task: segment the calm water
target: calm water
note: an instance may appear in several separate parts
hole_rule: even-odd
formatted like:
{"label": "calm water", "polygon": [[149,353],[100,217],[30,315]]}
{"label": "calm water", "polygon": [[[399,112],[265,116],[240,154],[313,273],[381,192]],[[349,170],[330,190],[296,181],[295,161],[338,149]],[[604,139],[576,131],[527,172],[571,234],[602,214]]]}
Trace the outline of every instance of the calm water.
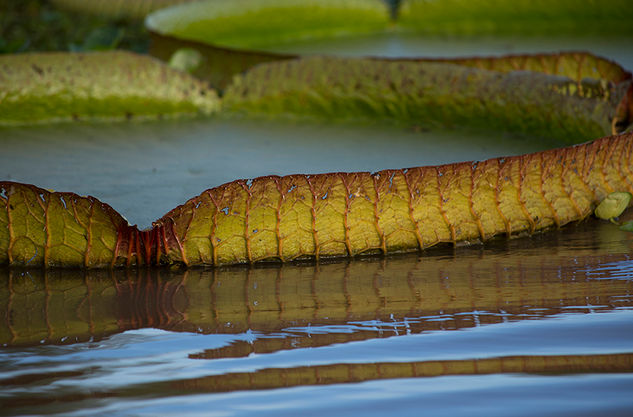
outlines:
{"label": "calm water", "polygon": [[423,37],[412,34],[387,33],[374,35],[352,37],[346,39],[311,41],[302,41],[266,48],[269,51],[281,53],[318,54],[329,54],[349,56],[365,56],[370,55],[396,57],[446,57],[502,55],[507,54],[571,51],[587,51],[614,60],[627,69],[633,69],[633,48],[631,48],[631,39],[617,38],[605,39],[590,37],[564,37],[550,38],[533,36],[525,37],[518,36],[501,38],[490,36],[460,37],[427,36]]}
{"label": "calm water", "polygon": [[84,123],[0,129],[2,148],[0,155],[0,178],[34,184],[45,188],[94,196],[111,205],[132,223],[145,228],[168,211],[204,190],[236,179],[275,174],[317,173],[345,171],[370,171],[473,160],[538,151],[559,144],[540,139],[511,136],[503,133],[425,132],[386,126],[326,125],[296,122],[279,123],[258,121],[208,119],[174,121],[105,123]]}
{"label": "calm water", "polygon": [[0,270],[0,380],[3,411],[12,414],[122,415],[250,415],[255,410],[265,415],[420,415],[420,409],[434,415],[512,415],[629,415],[633,407],[633,263],[631,236],[606,223],[591,222],[527,239],[500,240],[483,247],[439,248],[423,256],[379,258],[332,264],[271,266],[180,271],[156,270],[89,272]]}
{"label": "calm water", "polygon": [[[249,268],[80,272],[72,271],[0,270],[0,415],[180,415],[184,416],[285,415],[535,416],[631,416],[633,405],[633,236],[610,224],[593,220],[526,239],[498,240],[485,246],[436,248],[424,254],[317,265],[267,265]],[[215,119],[111,124],[88,123],[1,129],[0,177],[54,189],[95,195],[143,227],[204,189],[238,178],[262,175],[394,168],[477,159],[536,151],[556,144],[498,134],[420,132],[392,127],[255,122]],[[416,55],[448,55],[526,51],[512,42],[454,42],[450,47],[440,41],[433,49],[416,48]],[[618,40],[611,44],[583,41],[588,46],[532,43],[533,50],[586,49],[616,59],[631,69],[631,49]],[[344,49],[384,55],[418,43],[402,40],[385,47],[385,38],[339,44]],[[315,52],[335,52],[316,45]]]}

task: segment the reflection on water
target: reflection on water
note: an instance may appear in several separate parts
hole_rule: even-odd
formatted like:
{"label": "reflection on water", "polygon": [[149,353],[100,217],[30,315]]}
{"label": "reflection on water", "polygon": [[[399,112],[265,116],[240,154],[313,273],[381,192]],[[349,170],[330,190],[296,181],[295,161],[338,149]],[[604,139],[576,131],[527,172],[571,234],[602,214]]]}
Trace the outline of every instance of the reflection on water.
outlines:
{"label": "reflection on water", "polygon": [[[298,347],[305,347],[433,330],[451,330],[494,323],[543,317],[564,312],[606,310],[633,305],[631,276],[633,264],[629,254],[633,243],[613,225],[593,222],[568,230],[537,235],[534,240],[520,239],[507,242],[500,240],[485,248],[446,248],[428,252],[431,256],[382,258],[330,264],[239,267],[220,269],[107,271],[55,270],[3,270],[0,294],[0,343],[6,345],[60,344],[97,339],[131,329],[150,328],[201,333],[242,333],[248,330],[267,333],[308,326],[328,326],[326,330],[312,332],[306,341],[272,337],[208,352],[198,356],[212,358],[245,355]],[[568,246],[559,246],[562,239]]]}
{"label": "reflection on water", "polygon": [[[13,413],[87,413],[86,407],[108,414],[143,412],[153,416],[159,403],[179,404],[183,413],[198,413],[210,406],[223,406],[228,415],[248,414],[249,408],[224,400],[243,390],[254,393],[239,400],[276,410],[272,415],[297,413],[293,402],[308,401],[302,393],[292,401],[294,389],[307,386],[317,397],[340,394],[339,384],[394,384],[394,379],[405,381],[432,378],[476,378],[464,386],[464,391],[494,375],[514,381],[516,373],[548,376],[532,394],[537,399],[549,395],[549,386],[556,381],[563,392],[577,383],[572,375],[593,375],[597,384],[613,384],[618,373],[624,379],[615,391],[633,388],[633,265],[631,236],[610,224],[591,221],[563,230],[544,233],[531,239],[499,240],[484,247],[440,248],[422,255],[371,259],[341,263],[188,270],[87,271],[0,270],[0,342],[4,347],[0,355],[0,397]],[[341,405],[367,413],[368,398],[350,396]],[[626,394],[610,403],[615,415],[633,405]],[[512,394],[511,389],[493,383],[484,393]],[[272,389],[281,390],[265,401],[257,392]],[[285,407],[271,398],[282,395]],[[541,414],[547,410],[533,406],[532,411]],[[126,398],[126,407],[116,402]]]}

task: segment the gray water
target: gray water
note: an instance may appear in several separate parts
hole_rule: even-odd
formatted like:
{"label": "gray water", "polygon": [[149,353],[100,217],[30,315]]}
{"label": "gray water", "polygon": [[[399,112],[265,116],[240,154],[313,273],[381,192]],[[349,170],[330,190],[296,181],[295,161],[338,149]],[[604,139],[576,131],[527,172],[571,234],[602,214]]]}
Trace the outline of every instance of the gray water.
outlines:
{"label": "gray water", "polygon": [[80,123],[14,128],[0,128],[3,151],[0,155],[0,178],[25,183],[59,191],[72,191],[82,195],[92,195],[109,204],[133,223],[145,228],[170,210],[206,189],[237,179],[276,174],[317,173],[347,171],[372,171],[491,158],[537,151],[557,143],[540,139],[516,138],[502,133],[422,132],[390,126],[327,125],[304,122],[276,122],[212,119],[199,120],[105,123]]}
{"label": "gray water", "polygon": [[338,39],[330,39],[290,42],[265,48],[266,51],[281,53],[314,54],[324,54],[348,56],[425,57],[499,56],[509,54],[542,53],[569,51],[585,51],[614,60],[628,70],[633,70],[633,39],[615,38],[608,39],[592,37],[561,37],[552,38],[533,36],[498,37],[490,36],[461,37],[455,36],[424,36],[402,33],[386,33]]}

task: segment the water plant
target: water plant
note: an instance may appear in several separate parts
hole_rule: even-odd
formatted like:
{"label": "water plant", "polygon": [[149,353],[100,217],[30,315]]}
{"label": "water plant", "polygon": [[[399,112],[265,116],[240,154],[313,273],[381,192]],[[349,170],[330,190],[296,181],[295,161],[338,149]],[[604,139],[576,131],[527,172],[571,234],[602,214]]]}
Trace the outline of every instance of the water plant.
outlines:
{"label": "water plant", "polygon": [[123,51],[108,51],[87,53],[69,53],[59,52],[0,55],[0,124],[31,124],[35,122],[46,122],[83,119],[116,119],[123,120],[131,118],[166,117],[182,114],[211,114],[219,109],[219,101],[216,94],[206,83],[150,57]]}
{"label": "water plant", "polygon": [[70,193],[51,192],[34,186],[0,181],[0,263],[29,266],[81,266],[89,268],[159,264],[212,265],[352,256],[381,253],[385,254],[423,250],[442,242],[467,242],[484,241],[501,234],[512,236],[564,225],[588,217],[598,203],[614,191],[633,191],[631,182],[633,133],[599,139],[586,144],[520,156],[446,165],[382,171],[375,173],[337,173],[314,175],[271,176],[233,182],[208,190],[171,211],[155,222],[152,229],[140,231],[107,205],[91,197],[83,197]]}
{"label": "water plant", "polygon": [[[631,150],[633,134],[626,133],[633,119],[633,87],[631,74],[613,62],[585,53],[536,54],[496,58],[412,59],[305,57],[284,56],[281,62],[253,64],[273,58],[263,55],[235,68],[247,69],[225,87],[221,101],[207,83],[151,58],[121,51],[84,54],[29,54],[0,56],[0,123],[11,124],[90,118],[162,117],[174,114],[187,114],[384,119],[419,126],[466,126],[544,136],[575,143],[601,137],[593,142],[521,156],[387,171],[262,177],[251,180],[238,180],[206,191],[166,214],[148,230],[138,230],[108,205],[95,199],[14,182],[0,182],[0,264],[27,266],[96,268],[141,265],[215,265],[394,253],[424,250],[439,243],[479,242],[500,235],[528,234],[587,218],[602,199],[614,192],[633,192]],[[375,0],[290,2],[286,0],[222,2],[215,0],[187,4],[156,12],[146,19],[149,29],[161,35],[206,42],[223,49],[258,48],[292,39],[411,29],[433,2],[405,1],[399,21],[391,22],[385,3]],[[193,68],[177,55],[172,64],[197,75],[210,58],[195,47],[196,64]],[[622,21],[615,11],[620,3],[616,0],[601,8],[603,21]],[[561,0],[551,18],[561,20],[572,6]],[[584,22],[596,7],[585,3],[576,22]],[[629,33],[630,26],[614,25],[616,34]],[[499,16],[512,12],[501,7]]]}

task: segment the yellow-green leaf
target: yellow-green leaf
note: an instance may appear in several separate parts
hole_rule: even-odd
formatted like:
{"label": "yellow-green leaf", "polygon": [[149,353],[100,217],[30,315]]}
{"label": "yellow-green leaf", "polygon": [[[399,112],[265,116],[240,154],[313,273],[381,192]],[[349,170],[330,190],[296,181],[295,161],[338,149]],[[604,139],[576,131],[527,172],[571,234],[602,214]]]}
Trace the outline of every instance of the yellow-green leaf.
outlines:
{"label": "yellow-green leaf", "polygon": [[216,112],[220,105],[216,93],[206,83],[150,57],[121,51],[85,53],[33,53],[9,55],[0,55],[0,124],[31,124],[35,122],[84,119],[120,119],[171,116],[182,114],[210,114]]}
{"label": "yellow-green leaf", "polygon": [[633,196],[630,192],[612,192],[595,208],[595,216],[601,219],[608,220],[615,218],[621,215],[630,203]]}

